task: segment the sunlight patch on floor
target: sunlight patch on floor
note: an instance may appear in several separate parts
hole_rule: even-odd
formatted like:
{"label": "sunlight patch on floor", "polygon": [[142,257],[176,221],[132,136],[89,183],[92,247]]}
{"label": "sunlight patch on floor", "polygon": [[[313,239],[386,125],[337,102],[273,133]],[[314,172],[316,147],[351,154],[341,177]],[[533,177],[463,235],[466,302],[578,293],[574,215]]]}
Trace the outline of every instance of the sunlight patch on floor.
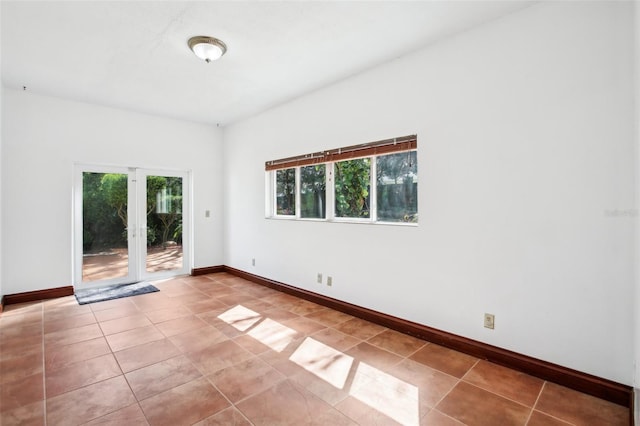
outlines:
{"label": "sunlight patch on floor", "polygon": [[[345,389],[355,398],[392,419],[404,425],[419,425],[419,391],[417,387],[384,372],[364,362],[354,364],[354,358],[310,337],[306,337],[288,359],[338,389]],[[222,320],[257,340],[277,352],[281,352],[290,345],[298,334],[296,331],[241,305],[238,305],[217,316]],[[353,380],[349,383],[349,375],[353,373]],[[355,366],[355,372],[350,372]]]}
{"label": "sunlight patch on floor", "polygon": [[238,305],[233,308],[226,311],[218,316],[218,318],[240,331],[245,331],[262,319],[261,315],[241,305]]}
{"label": "sunlight patch on floor", "polygon": [[291,356],[289,359],[315,375],[339,389],[343,389],[349,374],[353,361],[353,357],[347,355],[308,336]]}
{"label": "sunlight patch on floor", "polygon": [[357,367],[350,392],[352,396],[396,421],[405,425],[419,425],[420,421],[419,398],[419,391],[417,387],[395,377],[365,363],[361,362]]}
{"label": "sunlight patch on floor", "polygon": [[296,331],[268,318],[257,325],[246,334],[254,338],[278,352],[282,352],[293,340],[297,334]]}

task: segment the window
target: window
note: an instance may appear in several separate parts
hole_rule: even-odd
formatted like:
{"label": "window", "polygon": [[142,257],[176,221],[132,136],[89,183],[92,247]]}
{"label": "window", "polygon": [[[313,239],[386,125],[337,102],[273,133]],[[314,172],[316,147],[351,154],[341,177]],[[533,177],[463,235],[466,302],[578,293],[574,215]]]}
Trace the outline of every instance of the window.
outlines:
{"label": "window", "polygon": [[417,203],[417,151],[412,151],[376,157],[377,213],[378,220],[388,222],[417,222],[418,218]]}
{"label": "window", "polygon": [[418,199],[417,136],[402,137],[270,161],[265,164],[267,179],[267,199],[266,216],[295,219],[374,223],[418,223]]}
{"label": "window", "polygon": [[335,185],[335,216],[341,218],[345,217],[352,218],[370,218],[370,180],[371,158],[362,158],[357,159],[338,162],[334,163]]}
{"label": "window", "polygon": [[326,216],[326,164],[321,164],[317,165],[305,166],[300,168],[300,179],[301,183],[300,190],[300,200],[301,204],[300,213],[300,218],[309,218],[324,219]]}
{"label": "window", "polygon": [[276,215],[283,215],[292,216],[296,214],[295,189],[296,188],[295,181],[295,168],[288,168],[290,169],[277,170],[275,174],[276,184]]}

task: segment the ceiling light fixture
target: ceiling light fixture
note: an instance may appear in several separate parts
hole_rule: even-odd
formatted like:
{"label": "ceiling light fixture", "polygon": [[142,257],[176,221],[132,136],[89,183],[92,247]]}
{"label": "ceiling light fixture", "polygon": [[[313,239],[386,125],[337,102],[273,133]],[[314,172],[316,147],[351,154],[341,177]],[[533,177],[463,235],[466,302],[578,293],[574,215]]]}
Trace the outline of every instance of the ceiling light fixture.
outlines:
{"label": "ceiling light fixture", "polygon": [[217,38],[205,36],[196,36],[188,39],[188,45],[197,57],[208,63],[217,60],[224,55],[227,49],[226,44]]}

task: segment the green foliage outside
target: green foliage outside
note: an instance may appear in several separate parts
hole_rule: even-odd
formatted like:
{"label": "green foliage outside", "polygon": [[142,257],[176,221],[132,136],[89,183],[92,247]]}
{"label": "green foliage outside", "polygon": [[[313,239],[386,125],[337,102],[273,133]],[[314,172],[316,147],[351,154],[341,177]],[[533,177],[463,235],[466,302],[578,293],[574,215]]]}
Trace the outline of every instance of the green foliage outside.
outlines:
{"label": "green foliage outside", "polygon": [[118,214],[118,210],[116,210],[106,201],[105,192],[111,192],[102,188],[102,178],[104,175],[100,173],[83,173],[83,247],[85,252],[92,250],[98,250],[102,247],[122,246],[123,233],[126,231],[126,225],[123,226],[122,221]]}
{"label": "green foliage outside", "polygon": [[[147,176],[147,219],[148,223],[153,217],[161,222],[161,244],[165,248],[170,234],[178,238],[177,232],[178,226],[180,230],[179,237],[181,240],[182,218],[182,178],[176,177]],[[150,208],[151,200],[155,195],[155,201],[152,208]]]}
{"label": "green foliage outside", "polygon": [[360,159],[348,160],[335,163],[335,211],[336,217],[370,218],[370,196],[369,192],[370,182],[370,158],[362,158]]}
{"label": "green foliage outside", "polygon": [[[127,247],[128,207],[128,178],[126,174],[110,173],[94,173],[84,172],[83,177],[83,247],[85,252],[91,251],[95,252],[110,248]],[[148,176],[147,181],[147,246],[160,245],[166,247],[170,235],[177,244],[181,244],[182,234],[182,179],[178,177]]]}
{"label": "green foliage outside", "polygon": [[301,188],[300,192],[301,218],[326,218],[326,181],[325,177],[326,171],[326,164],[320,164],[301,167],[300,172]]}
{"label": "green foliage outside", "polygon": [[276,170],[276,213],[279,215],[295,215],[295,168],[288,169]]}
{"label": "green foliage outside", "polygon": [[396,222],[411,222],[415,223],[418,221],[417,198],[417,151],[410,151],[376,157],[376,166],[377,174],[376,178],[377,192],[377,213],[379,221]]}

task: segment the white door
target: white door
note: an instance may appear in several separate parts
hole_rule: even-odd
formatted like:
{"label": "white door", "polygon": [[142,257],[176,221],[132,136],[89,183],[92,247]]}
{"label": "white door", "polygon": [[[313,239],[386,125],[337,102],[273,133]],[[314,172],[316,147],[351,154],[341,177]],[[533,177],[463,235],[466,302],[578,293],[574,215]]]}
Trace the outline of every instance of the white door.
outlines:
{"label": "white door", "polygon": [[75,254],[74,259],[74,284],[78,289],[115,284],[137,282],[145,279],[153,279],[189,273],[190,260],[189,239],[190,234],[189,211],[189,174],[184,172],[82,165],[76,167],[74,207]]}

